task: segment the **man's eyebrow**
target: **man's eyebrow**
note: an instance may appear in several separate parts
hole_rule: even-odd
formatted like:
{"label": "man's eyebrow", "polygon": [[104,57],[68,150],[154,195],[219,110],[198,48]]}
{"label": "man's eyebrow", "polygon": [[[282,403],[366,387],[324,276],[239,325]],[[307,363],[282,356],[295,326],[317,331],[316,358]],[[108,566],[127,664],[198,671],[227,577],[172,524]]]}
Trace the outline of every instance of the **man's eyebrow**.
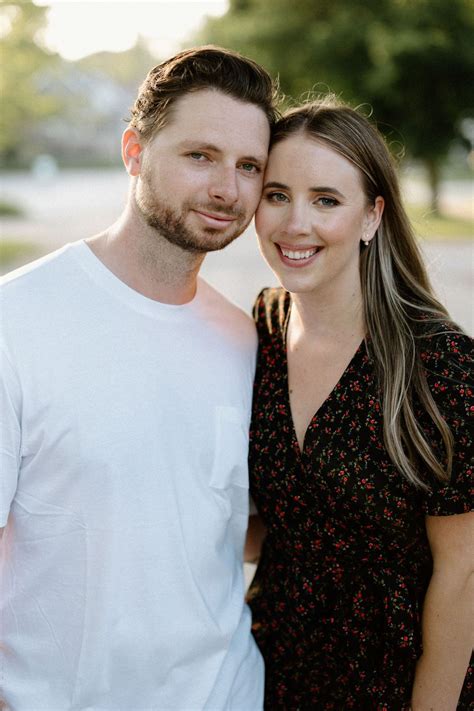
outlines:
{"label": "man's eyebrow", "polygon": [[266,155],[264,156],[243,156],[241,159],[242,162],[256,163],[261,166],[265,164],[267,160],[267,156]]}
{"label": "man's eyebrow", "polygon": [[206,150],[218,153],[222,153],[222,150],[215,145],[211,143],[205,143],[198,140],[185,140],[187,141],[182,141],[179,145],[180,148],[199,150]]}
{"label": "man's eyebrow", "polygon": [[[194,150],[198,153],[200,150],[209,151],[220,154],[224,151],[214,144],[210,143],[204,143],[197,140],[188,140],[180,142],[179,147],[183,149]],[[263,165],[267,162],[267,154],[260,156],[242,156],[239,160],[246,162],[254,162]]]}

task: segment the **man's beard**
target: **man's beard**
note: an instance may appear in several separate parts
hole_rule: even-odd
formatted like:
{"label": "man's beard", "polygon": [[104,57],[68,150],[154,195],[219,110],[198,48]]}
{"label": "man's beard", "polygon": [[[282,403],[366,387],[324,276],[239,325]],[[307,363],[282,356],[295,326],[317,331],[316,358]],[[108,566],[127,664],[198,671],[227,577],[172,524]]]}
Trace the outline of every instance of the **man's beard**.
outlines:
{"label": "man's beard", "polygon": [[[188,252],[200,254],[223,249],[238,237],[246,228],[250,220],[245,221],[245,211],[240,208],[232,208],[214,204],[196,205],[185,201],[182,205],[180,211],[175,210],[160,201],[156,198],[148,176],[142,174],[141,180],[142,188],[139,195],[136,183],[134,195],[137,207],[147,224],[154,229],[169,242]],[[193,210],[198,210],[205,213],[221,214],[235,219],[231,224],[231,232],[204,226],[199,230],[191,230],[185,224],[186,216]]]}

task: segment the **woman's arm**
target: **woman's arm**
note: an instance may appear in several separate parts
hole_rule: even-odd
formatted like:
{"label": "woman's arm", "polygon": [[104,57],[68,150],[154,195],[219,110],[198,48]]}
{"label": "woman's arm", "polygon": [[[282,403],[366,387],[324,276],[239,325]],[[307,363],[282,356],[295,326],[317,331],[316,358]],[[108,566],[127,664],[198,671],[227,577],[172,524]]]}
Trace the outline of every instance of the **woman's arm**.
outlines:
{"label": "woman's arm", "polygon": [[250,515],[245,546],[244,557],[244,562],[249,563],[257,563],[259,559],[263,541],[266,535],[266,528],[258,515]]}
{"label": "woman's arm", "polygon": [[427,533],[433,558],[433,573],[424,602],[422,626],[423,652],[417,665],[412,695],[412,711],[455,711],[469,662],[474,639],[474,512],[448,516],[426,516]]}

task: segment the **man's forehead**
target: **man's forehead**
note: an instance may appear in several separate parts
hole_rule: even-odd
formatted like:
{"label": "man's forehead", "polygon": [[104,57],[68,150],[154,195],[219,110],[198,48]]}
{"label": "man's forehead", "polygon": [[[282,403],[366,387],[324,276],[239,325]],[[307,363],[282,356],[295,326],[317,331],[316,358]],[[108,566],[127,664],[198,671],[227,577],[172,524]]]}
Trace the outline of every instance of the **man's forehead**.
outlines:
{"label": "man's forehead", "polygon": [[266,161],[270,131],[269,122],[263,110],[256,105],[236,99],[219,91],[205,89],[195,92],[191,92],[180,98],[170,107],[165,126],[157,132],[156,137],[162,136],[183,147],[196,148],[196,144],[200,144],[201,149],[207,146],[210,150],[223,152],[231,148],[237,148],[244,153],[249,153],[262,161]]}
{"label": "man's forehead", "polygon": [[194,92],[189,92],[176,100],[169,108],[168,115],[169,119],[168,123],[177,123],[190,121],[194,124],[203,123],[211,127],[215,124],[228,123],[237,123],[244,117],[249,122],[269,128],[269,121],[263,109],[259,106],[253,103],[245,101],[217,90],[209,89],[202,89]]}

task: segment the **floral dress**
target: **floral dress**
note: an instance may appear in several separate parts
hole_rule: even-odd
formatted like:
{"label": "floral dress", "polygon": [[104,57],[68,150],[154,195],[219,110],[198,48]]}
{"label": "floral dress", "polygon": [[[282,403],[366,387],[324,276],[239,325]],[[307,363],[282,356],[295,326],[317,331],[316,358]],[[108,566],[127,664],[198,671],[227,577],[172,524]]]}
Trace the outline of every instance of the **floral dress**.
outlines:
{"label": "floral dress", "polygon": [[[422,357],[433,397],[452,430],[456,442],[452,477],[449,486],[433,482],[428,494],[408,483],[392,464],[383,444],[381,404],[375,383],[373,365],[362,342],[343,375],[309,425],[301,453],[290,414],[285,337],[290,307],[290,295],[281,289],[264,290],[256,301],[255,314],[259,335],[259,351],[254,398],[250,459],[252,495],[268,533],[255,577],[249,591],[254,635],[266,662],[266,709],[398,711],[409,707],[416,662],[421,653],[421,618],[423,602],[432,571],[432,559],[425,529],[425,515],[461,514],[472,509],[472,443],[467,421],[474,408],[469,378],[471,340],[448,329],[445,334],[423,338]],[[436,430],[420,406],[417,417],[438,452],[442,452]],[[459,709],[474,708],[472,667],[466,678]]]}

